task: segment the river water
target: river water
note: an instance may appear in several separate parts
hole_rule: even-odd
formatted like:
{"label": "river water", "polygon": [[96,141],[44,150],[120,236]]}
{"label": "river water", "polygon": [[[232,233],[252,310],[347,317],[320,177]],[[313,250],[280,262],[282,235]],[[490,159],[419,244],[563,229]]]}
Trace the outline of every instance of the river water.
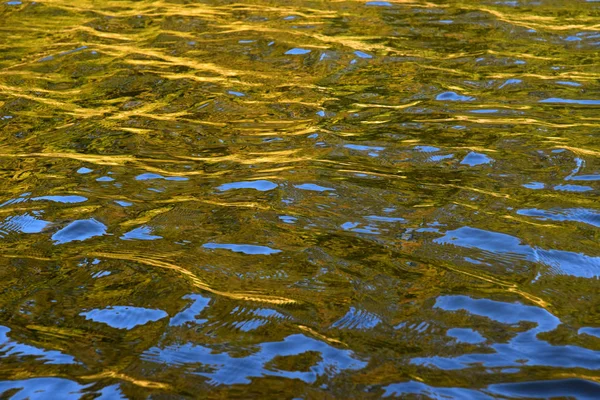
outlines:
{"label": "river water", "polygon": [[468,399],[561,397],[600,399],[600,2],[579,0],[462,1],[458,0],[332,1],[43,0],[1,2],[0,6],[0,394],[17,399],[142,398],[398,398]]}

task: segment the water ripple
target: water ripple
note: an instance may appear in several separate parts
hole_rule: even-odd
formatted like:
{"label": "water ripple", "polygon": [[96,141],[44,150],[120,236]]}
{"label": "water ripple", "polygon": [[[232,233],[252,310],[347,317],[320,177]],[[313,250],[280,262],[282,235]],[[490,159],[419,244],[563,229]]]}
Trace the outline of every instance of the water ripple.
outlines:
{"label": "water ripple", "polygon": [[45,0],[0,3],[0,247],[1,397],[44,398],[256,397],[260,398],[337,397],[530,398],[566,396],[597,398],[600,316],[597,291],[600,268],[598,193],[600,189],[598,3],[593,1],[491,1],[483,2],[407,0],[365,1],[228,2]]}

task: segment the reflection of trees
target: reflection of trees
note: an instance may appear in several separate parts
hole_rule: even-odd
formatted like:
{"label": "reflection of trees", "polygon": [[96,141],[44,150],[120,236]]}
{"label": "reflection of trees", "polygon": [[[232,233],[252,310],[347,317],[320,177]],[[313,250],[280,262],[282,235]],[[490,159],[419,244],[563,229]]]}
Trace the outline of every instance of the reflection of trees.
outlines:
{"label": "reflection of trees", "polygon": [[[565,325],[542,335],[548,343],[596,348],[593,339],[574,334],[575,327],[598,324],[595,280],[559,275],[532,260],[507,259],[478,250],[433,243],[443,232],[465,226],[513,235],[528,246],[597,255],[597,231],[580,223],[536,220],[516,213],[520,208],[598,208],[592,195],[551,190],[572,171],[578,156],[589,171],[596,171],[595,108],[540,105],[538,101],[553,94],[576,99],[596,88],[596,53],[583,35],[577,49],[555,44],[564,36],[563,25],[576,25],[578,31],[593,31],[592,20],[583,5],[558,3],[533,12],[526,8],[480,7],[454,2],[442,8],[422,3],[395,3],[394,8],[366,7],[360,2],[313,2],[286,6],[278,2],[254,1],[243,3],[124,2],[108,4],[54,2],[1,10],[6,35],[0,35],[0,116],[1,202],[47,195],[77,194],[89,200],[78,204],[20,201],[0,206],[0,220],[26,214],[53,223],[40,233],[3,229],[0,291],[1,321],[13,342],[74,356],[82,365],[52,365],[25,353],[6,356],[1,371],[8,380],[34,376],[63,376],[103,385],[124,381],[126,394],[146,396],[158,388],[191,396],[208,388],[189,372],[206,366],[162,365],[140,358],[149,348],[194,344],[231,357],[251,357],[263,343],[279,342],[298,333],[340,349],[348,349],[371,364],[358,372],[346,372],[316,381],[338,397],[370,385],[417,378],[437,385],[477,387],[505,379],[544,379],[571,371],[524,368],[510,377],[475,367],[465,371],[444,372],[407,363],[411,358],[491,352],[485,345],[455,344],[445,335],[447,328],[476,326],[491,343],[504,343],[530,328],[525,321],[512,326],[459,312],[446,314],[432,307],[440,295],[459,294],[543,307],[558,317]],[[188,325],[169,327],[167,318],[126,331],[80,317],[82,310],[128,305],[164,310],[172,317],[189,305],[192,292],[210,298],[210,304]],[[75,220],[94,218],[107,226],[109,235],[55,247],[50,235]],[[208,241],[269,245],[283,252],[266,258],[201,248]],[[254,380],[251,395],[267,394],[273,389],[313,393],[301,380],[282,383],[272,376]],[[273,358],[265,369],[308,369],[323,356],[310,351],[285,359]],[[279,186],[271,191],[217,191],[221,183],[265,179]],[[156,241],[122,241],[122,234],[143,225],[164,238]],[[459,163],[468,152],[486,153],[494,163],[472,168]],[[472,103],[435,101],[437,94],[452,90],[476,98]],[[142,172],[190,179],[185,181],[135,180]],[[312,192],[295,187],[303,183],[321,183],[334,191]],[[546,190],[532,191],[521,186],[532,181],[547,183]],[[284,55],[293,46],[312,50],[302,57]],[[584,88],[555,86],[558,80],[581,82]],[[347,148],[347,144],[377,147],[376,151]],[[532,41],[533,27],[545,41]],[[417,151],[418,144],[439,150]],[[95,181],[110,174],[114,182]],[[229,394],[250,394],[234,387]],[[83,165],[94,171],[77,175]],[[125,199],[130,208],[113,203]],[[286,214],[293,224],[278,219]]]}

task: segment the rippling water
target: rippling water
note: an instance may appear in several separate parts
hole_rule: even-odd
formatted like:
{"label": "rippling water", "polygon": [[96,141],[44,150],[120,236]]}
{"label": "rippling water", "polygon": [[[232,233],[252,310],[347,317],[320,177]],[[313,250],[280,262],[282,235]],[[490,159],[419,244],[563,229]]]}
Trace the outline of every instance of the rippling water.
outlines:
{"label": "rippling water", "polygon": [[579,0],[462,1],[458,0],[322,1],[143,1],[43,0],[0,3],[0,393],[13,398],[351,398],[407,397],[474,399],[568,396],[600,399],[600,2]]}

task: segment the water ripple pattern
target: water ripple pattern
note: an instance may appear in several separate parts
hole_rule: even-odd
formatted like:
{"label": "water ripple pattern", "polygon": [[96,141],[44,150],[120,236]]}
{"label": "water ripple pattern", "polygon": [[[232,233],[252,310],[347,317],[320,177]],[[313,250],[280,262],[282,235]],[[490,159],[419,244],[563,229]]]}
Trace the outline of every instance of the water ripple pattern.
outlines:
{"label": "water ripple pattern", "polygon": [[148,398],[377,398],[494,399],[566,397],[600,399],[600,2],[591,0],[393,0],[203,1],[150,0],[0,1],[0,398]]}

